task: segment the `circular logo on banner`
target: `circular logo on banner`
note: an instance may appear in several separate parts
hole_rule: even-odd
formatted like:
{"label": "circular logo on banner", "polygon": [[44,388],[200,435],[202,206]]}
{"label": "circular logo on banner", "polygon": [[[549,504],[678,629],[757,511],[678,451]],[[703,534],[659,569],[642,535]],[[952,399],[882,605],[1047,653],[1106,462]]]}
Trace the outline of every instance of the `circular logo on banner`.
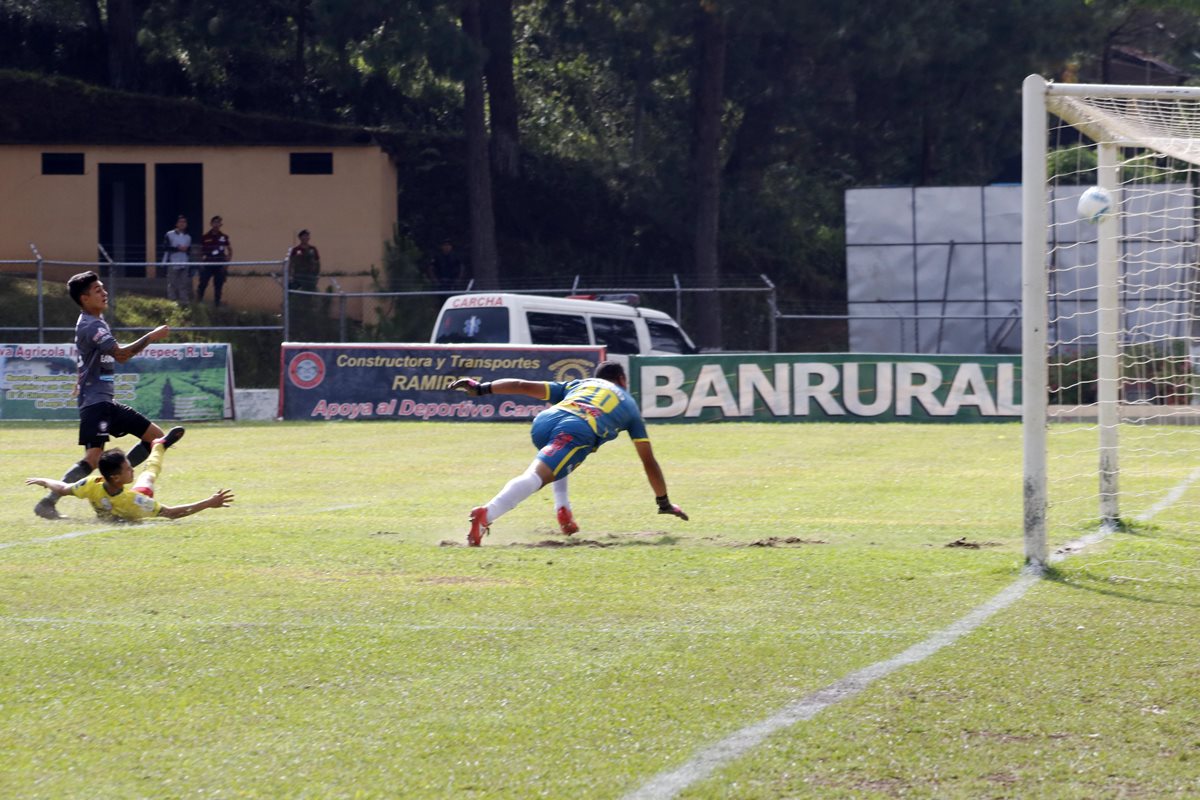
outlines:
{"label": "circular logo on banner", "polygon": [[313,352],[306,351],[298,354],[289,362],[288,374],[292,383],[300,389],[313,389],[321,383],[325,375],[325,366],[323,360]]}

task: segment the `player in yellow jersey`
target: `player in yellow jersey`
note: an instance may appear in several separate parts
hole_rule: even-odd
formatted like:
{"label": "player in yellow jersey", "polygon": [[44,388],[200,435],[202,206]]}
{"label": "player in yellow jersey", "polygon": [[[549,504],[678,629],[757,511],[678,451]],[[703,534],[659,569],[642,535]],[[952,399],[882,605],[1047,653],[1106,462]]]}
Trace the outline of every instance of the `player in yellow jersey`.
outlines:
{"label": "player in yellow jersey", "polygon": [[469,378],[458,379],[451,386],[474,396],[490,394],[522,394],[555,404],[538,414],[532,425],[531,437],[539,452],[525,473],[511,480],[487,505],[472,509],[468,546],[478,546],[494,521],[548,483],[554,486],[559,525],[563,533],[570,534],[578,530],[566,498],[566,477],[603,443],[616,438],[621,431],[627,431],[632,439],[651,487],[655,491],[658,513],[689,519],[680,507],[669,502],[665,478],[653,452],[637,403],[627,391],[627,377],[620,362],[606,361],[597,366],[595,377],[565,382],[550,382],[507,379],[481,383]]}
{"label": "player in yellow jersey", "polygon": [[222,489],[205,499],[188,505],[172,506],[163,505],[154,498],[154,488],[166,450],[183,436],[184,428],[176,426],[165,436],[154,441],[150,455],[140,476],[134,481],[133,469],[125,453],[117,447],[102,453],[98,464],[99,476],[86,477],[72,484],[45,478],[28,478],[25,484],[43,486],[61,497],[69,495],[87,500],[102,519],[136,522],[151,517],[174,519],[185,517],[209,508],[225,507],[233,503],[234,495],[230,490]]}

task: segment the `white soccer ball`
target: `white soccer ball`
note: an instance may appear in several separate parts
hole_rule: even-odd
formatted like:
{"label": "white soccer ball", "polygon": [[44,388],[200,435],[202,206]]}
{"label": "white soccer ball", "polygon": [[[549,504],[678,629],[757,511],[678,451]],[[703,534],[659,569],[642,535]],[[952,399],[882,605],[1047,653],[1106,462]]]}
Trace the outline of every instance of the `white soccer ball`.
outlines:
{"label": "white soccer ball", "polygon": [[1077,208],[1079,217],[1088,222],[1093,224],[1097,223],[1112,210],[1113,204],[1111,195],[1104,189],[1098,186],[1092,186],[1082,193],[1079,198]]}

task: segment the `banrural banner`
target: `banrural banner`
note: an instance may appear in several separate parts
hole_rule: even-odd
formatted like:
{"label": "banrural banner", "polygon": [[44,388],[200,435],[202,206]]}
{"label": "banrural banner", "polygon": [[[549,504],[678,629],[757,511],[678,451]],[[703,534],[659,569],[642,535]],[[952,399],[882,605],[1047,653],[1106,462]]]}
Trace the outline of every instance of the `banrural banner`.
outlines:
{"label": "banrural banner", "polygon": [[325,344],[283,343],[281,350],[280,416],[288,420],[389,419],[488,421],[531,419],[548,404],[523,395],[487,395],[475,398],[448,387],[460,377],[488,381],[511,377],[539,381],[567,381],[591,376],[604,354],[603,347],[527,346],[477,346],[401,344]]}
{"label": "banrural banner", "polygon": [[[131,360],[117,366],[114,383],[116,400],[134,408],[152,420],[212,420],[233,417],[233,376],[230,345],[205,343],[201,344],[152,344]],[[0,344],[0,419],[49,420],[76,420],[78,415],[75,387],[77,376],[76,349],[73,343],[61,344]]]}
{"label": "banrural banner", "polygon": [[631,357],[630,384],[647,420],[684,422],[734,420],[777,421],[941,421],[967,422],[1016,420],[1020,415],[1020,356],[867,355],[827,354],[769,354]]}

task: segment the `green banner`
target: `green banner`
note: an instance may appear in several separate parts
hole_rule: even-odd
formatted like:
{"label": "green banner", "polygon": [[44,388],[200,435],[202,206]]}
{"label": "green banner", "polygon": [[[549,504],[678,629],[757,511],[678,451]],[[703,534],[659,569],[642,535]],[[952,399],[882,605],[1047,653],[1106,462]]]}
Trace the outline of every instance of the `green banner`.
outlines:
{"label": "green banner", "polygon": [[952,355],[758,354],[631,357],[630,382],[645,419],[656,421],[898,421],[943,422],[1007,421],[1020,418],[1020,356]]}
{"label": "green banner", "polygon": [[[135,358],[117,367],[114,384],[116,401],[129,405],[153,420],[203,420],[233,418],[233,381],[230,345],[202,344],[152,344]],[[0,344],[0,419],[50,420],[78,418],[75,390],[76,376],[76,350],[74,344]]]}

